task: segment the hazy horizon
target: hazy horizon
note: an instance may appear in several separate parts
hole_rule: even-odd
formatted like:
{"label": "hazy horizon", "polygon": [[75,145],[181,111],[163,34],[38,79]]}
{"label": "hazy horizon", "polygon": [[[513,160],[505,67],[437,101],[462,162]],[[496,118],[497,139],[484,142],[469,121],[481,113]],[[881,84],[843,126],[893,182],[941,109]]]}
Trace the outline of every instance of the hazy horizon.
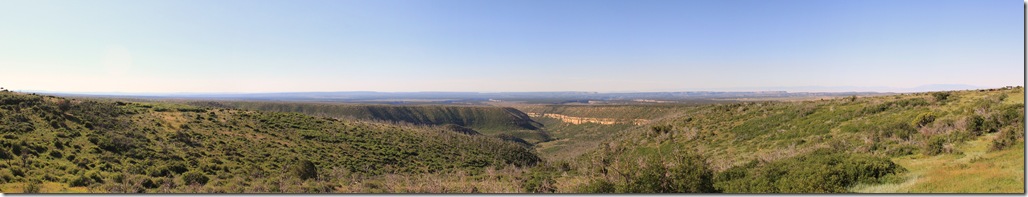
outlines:
{"label": "hazy horizon", "polygon": [[[824,87],[820,86],[786,87],[752,87],[732,88],[710,89],[674,89],[639,91],[582,91],[578,90],[548,91],[433,91],[429,90],[423,91],[385,91],[363,90],[319,91],[278,91],[256,92],[233,92],[229,91],[215,92],[101,92],[84,92],[37,90],[23,89],[7,89],[18,92],[92,95],[133,96],[174,95],[188,95],[192,94],[199,95],[240,94],[266,94],[289,93],[329,93],[364,92],[387,93],[543,93],[550,92],[554,93],[567,92],[612,93],[644,93],[667,92],[770,92],[783,91],[793,93],[801,93],[805,92],[814,93],[865,92],[892,93],[905,93],[920,92],[943,91],[964,90],[983,89],[1002,88],[1007,86],[986,87],[982,86],[972,86],[964,84],[933,84],[914,87],[908,87],[904,88],[896,87]],[[1021,86],[1019,85],[1009,85],[1012,86]]]}
{"label": "hazy horizon", "polygon": [[666,1],[409,1],[100,1],[5,1],[0,4],[0,67],[0,88],[58,92],[192,93],[323,92],[352,91],[405,92],[525,92],[560,91],[617,92],[694,91],[785,91],[790,88],[827,91],[896,90],[943,84],[989,88],[1024,84],[1023,2],[999,1]]}

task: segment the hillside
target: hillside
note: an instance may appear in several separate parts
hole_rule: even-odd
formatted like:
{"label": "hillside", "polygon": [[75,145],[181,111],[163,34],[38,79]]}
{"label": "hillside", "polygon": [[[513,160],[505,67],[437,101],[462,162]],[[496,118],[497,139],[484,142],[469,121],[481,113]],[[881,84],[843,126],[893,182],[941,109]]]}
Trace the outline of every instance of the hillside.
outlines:
{"label": "hillside", "polygon": [[[619,132],[594,150],[580,157],[572,164],[582,174],[575,176],[554,176],[555,182],[568,183],[558,186],[558,191],[611,192],[727,192],[731,193],[800,192],[900,191],[921,192],[949,191],[976,192],[1023,192],[1024,96],[1024,88],[1019,87],[1008,89],[924,93],[871,97],[855,97],[817,101],[791,102],[755,102],[707,105],[683,109],[680,114]],[[986,175],[989,179],[971,178]],[[686,184],[679,187],[668,187],[677,184]]]}
{"label": "hillside", "polygon": [[378,123],[362,121],[343,121],[291,113],[265,112],[216,108],[202,108],[166,103],[138,103],[72,99],[16,93],[3,91],[0,96],[0,192],[320,192],[333,192],[353,181],[386,174],[415,174],[481,171],[489,166],[531,166],[541,161],[534,153],[516,144],[485,136],[456,132],[446,128]]}
{"label": "hillside", "polygon": [[543,124],[546,131],[553,140],[537,144],[535,148],[539,151],[540,155],[553,160],[565,160],[573,158],[599,147],[602,142],[611,139],[617,132],[635,127],[648,124],[653,121],[680,113],[686,109],[695,107],[695,105],[567,105],[522,105],[511,106],[529,114],[531,118]]}
{"label": "hillside", "polygon": [[534,121],[526,114],[516,109],[507,107],[462,106],[444,105],[429,105],[407,106],[359,104],[331,104],[309,103],[260,102],[196,101],[187,103],[196,106],[223,107],[253,110],[284,112],[296,112],[314,116],[347,119],[374,120],[392,122],[402,122],[423,125],[443,125],[452,124],[470,128],[487,135],[496,136],[503,134],[518,137],[535,143],[549,140],[549,136],[544,132],[540,130],[541,124]]}
{"label": "hillside", "polygon": [[[469,129],[455,124],[405,124],[366,118],[325,118],[315,112],[323,104],[239,102],[246,105],[275,106],[267,111],[248,110],[222,102],[190,103],[105,101],[97,99],[72,99],[0,91],[0,190],[6,192],[40,191],[45,192],[484,192],[720,193],[963,192],[988,193],[1024,193],[1024,87],[999,89],[924,93],[802,101],[735,102],[703,105],[516,106],[527,113],[560,115],[536,117],[537,130],[552,133],[555,140],[535,144],[532,149],[485,134],[488,130]],[[275,108],[311,114],[275,112]]]}

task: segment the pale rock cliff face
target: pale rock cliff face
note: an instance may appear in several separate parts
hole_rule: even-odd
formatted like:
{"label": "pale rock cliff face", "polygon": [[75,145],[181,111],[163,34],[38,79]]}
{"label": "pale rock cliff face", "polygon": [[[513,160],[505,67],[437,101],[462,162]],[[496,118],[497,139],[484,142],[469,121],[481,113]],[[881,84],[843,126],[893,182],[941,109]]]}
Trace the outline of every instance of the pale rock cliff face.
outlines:
{"label": "pale rock cliff face", "polygon": [[560,114],[544,113],[525,113],[531,117],[545,117],[557,119],[563,122],[573,124],[580,124],[591,123],[607,125],[618,124],[627,124],[640,125],[645,124],[649,121],[645,119],[632,119],[622,120],[610,118],[601,118],[579,117],[568,116]]}

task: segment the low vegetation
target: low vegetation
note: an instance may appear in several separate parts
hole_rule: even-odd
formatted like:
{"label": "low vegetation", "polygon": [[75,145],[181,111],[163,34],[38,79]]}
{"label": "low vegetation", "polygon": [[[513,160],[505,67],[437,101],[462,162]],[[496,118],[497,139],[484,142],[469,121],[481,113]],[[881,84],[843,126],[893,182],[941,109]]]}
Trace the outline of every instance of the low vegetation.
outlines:
{"label": "low vegetation", "polygon": [[[440,110],[412,121],[385,121],[375,118],[338,118],[315,111],[330,104],[192,103],[110,101],[91,99],[72,99],[0,91],[0,189],[4,192],[419,192],[491,193],[504,192],[568,193],[832,193],[855,192],[962,192],[1023,193],[1024,93],[1023,87],[999,89],[921,93],[784,102],[734,102],[700,105],[574,106],[516,106],[529,113],[553,113],[576,117],[646,119],[647,124],[567,124],[551,118],[514,120],[525,113],[506,111],[505,118],[465,121],[462,116],[502,117],[454,108],[413,106],[351,113],[358,114],[401,114]],[[528,141],[531,130],[554,135],[547,141]],[[527,122],[536,128],[521,127],[519,122]],[[484,107],[485,111],[510,108]]]}
{"label": "low vegetation", "polygon": [[208,107],[216,107],[277,112],[295,112],[313,116],[354,120],[370,120],[394,123],[407,123],[421,125],[456,125],[472,129],[485,135],[497,135],[504,134],[517,136],[525,140],[535,142],[548,141],[549,137],[546,133],[540,130],[541,124],[533,120],[524,113],[516,109],[507,107],[465,106],[417,105],[372,105],[308,103],[292,102],[258,102],[194,101],[185,103],[193,106]]}
{"label": "low vegetation", "polygon": [[[597,148],[573,161],[582,174],[557,180],[578,183],[561,189],[583,191],[630,191],[616,188],[630,182],[617,182],[618,177],[634,177],[619,172],[638,172],[637,167],[662,163],[647,158],[668,154],[670,150],[690,150],[690,154],[697,154],[714,173],[712,184],[715,192],[742,193],[797,193],[850,192],[857,185],[868,186],[890,184],[921,170],[919,166],[897,161],[912,157],[969,157],[959,147],[969,142],[987,138],[988,151],[1001,152],[1013,148],[1013,152],[1023,151],[1024,137],[1024,88],[1018,87],[1001,89],[923,93],[870,97],[853,97],[815,101],[726,103],[687,108],[643,126],[629,128],[611,137]],[[997,192],[1023,192],[1024,177],[1017,173],[1009,173],[993,180],[971,179],[969,184],[995,184],[996,180],[1016,181],[1001,188],[968,191]],[[990,174],[994,171],[1005,171],[1005,167],[979,165],[979,173]],[[933,183],[919,180],[907,187],[927,187]],[[1017,162],[1013,169],[1023,168],[1023,162]],[[934,191],[912,189],[904,191]],[[651,179],[655,185],[658,179]]]}
{"label": "low vegetation", "polygon": [[203,108],[163,103],[136,103],[70,99],[0,91],[0,127],[4,130],[0,144],[0,188],[5,192],[316,192],[333,192],[357,177],[371,177],[392,174],[442,173],[458,170],[476,172],[492,166],[531,166],[541,161],[534,153],[520,145],[490,137],[453,132],[444,128],[319,118],[293,113],[262,112],[215,108]]}

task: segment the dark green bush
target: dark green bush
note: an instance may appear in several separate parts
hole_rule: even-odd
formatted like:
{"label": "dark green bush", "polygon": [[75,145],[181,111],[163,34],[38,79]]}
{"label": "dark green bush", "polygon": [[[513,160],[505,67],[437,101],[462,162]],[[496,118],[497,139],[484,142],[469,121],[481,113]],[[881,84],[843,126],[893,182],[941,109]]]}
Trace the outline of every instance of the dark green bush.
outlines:
{"label": "dark green bush", "polygon": [[608,181],[603,179],[595,179],[584,185],[578,188],[578,193],[615,193],[615,185]]}
{"label": "dark green bush", "polygon": [[976,136],[980,136],[981,135],[989,130],[990,129],[986,128],[986,123],[985,118],[979,115],[975,114],[968,117],[967,118],[967,122],[968,126],[967,130]]}
{"label": "dark green bush", "polygon": [[937,136],[930,138],[926,143],[924,149],[924,154],[929,155],[936,155],[940,154],[944,152],[944,145],[946,141],[943,137],[939,136]]}
{"label": "dark green bush", "polygon": [[23,192],[26,193],[39,193],[41,189],[41,184],[43,183],[39,180],[30,180],[25,186]]}
{"label": "dark green bush", "polygon": [[176,161],[174,162],[169,162],[168,167],[167,165],[167,170],[172,173],[177,174],[181,174],[187,172],[189,169],[185,163]]}
{"label": "dark green bush", "polygon": [[934,92],[930,94],[932,95],[932,97],[938,102],[943,102],[950,98],[951,94],[952,93],[946,92]]}
{"label": "dark green bush", "polygon": [[886,175],[901,171],[903,169],[886,158],[860,154],[852,154],[840,153],[823,149],[803,156],[778,160],[768,163],[760,164],[756,162],[734,167],[720,173],[715,178],[714,187],[726,193],[814,193],[847,192],[846,188],[854,184],[864,182],[875,182]]}
{"label": "dark green bush", "polygon": [[627,173],[627,182],[615,185],[615,191],[621,193],[709,193],[716,192],[712,185],[712,171],[706,166],[704,158],[697,155],[687,154],[672,154],[671,156],[663,155],[652,155],[644,157],[645,166],[635,166],[625,171]]}
{"label": "dark green bush", "polygon": [[155,177],[160,177],[167,176],[171,174],[171,171],[169,170],[167,165],[159,164],[151,166],[146,170],[148,175]]}
{"label": "dark green bush", "polygon": [[523,182],[522,186],[524,191],[534,193],[552,193],[556,190],[555,186],[555,182],[552,176],[549,172],[534,172]]}
{"label": "dark green bush", "polygon": [[182,180],[184,184],[189,185],[195,184],[204,185],[209,181],[209,179],[203,172],[197,171],[189,171],[182,174]]}
{"label": "dark green bush", "polygon": [[888,148],[885,153],[887,155],[895,157],[900,156],[910,155],[914,153],[915,147],[907,146],[895,146]]}
{"label": "dark green bush", "polygon": [[935,121],[936,118],[935,115],[929,112],[925,112],[918,115],[911,123],[911,125],[917,128],[923,127]]}
{"label": "dark green bush", "polygon": [[318,174],[317,169],[313,162],[312,162],[308,160],[301,160],[297,165],[292,168],[292,171],[294,175],[301,179],[305,180],[315,178],[319,175]]}
{"label": "dark green bush", "polygon": [[890,104],[888,103],[881,103],[883,104],[878,104],[864,107],[861,112],[865,114],[874,114],[879,113],[885,111],[889,108]]}
{"label": "dark green bush", "polygon": [[1001,130],[996,139],[991,146],[992,150],[1001,150],[1011,146],[1018,143],[1023,143],[1025,132],[1025,128],[1023,124],[1018,124],[1018,125],[1007,127]]}
{"label": "dark green bush", "polygon": [[114,182],[115,183],[123,183],[125,180],[125,175],[121,173],[110,173],[109,176],[110,180]]}
{"label": "dark green bush", "polygon": [[150,178],[144,178],[142,182],[140,183],[141,185],[142,186],[146,188],[157,188],[161,185],[158,184]]}
{"label": "dark green bush", "polygon": [[673,126],[671,125],[658,125],[656,126],[652,126],[651,129],[655,134],[665,134],[670,132],[673,128]]}
{"label": "dark green bush", "polygon": [[10,150],[0,147],[0,159],[13,159],[15,154],[10,151]]}
{"label": "dark green bush", "polygon": [[90,170],[85,173],[85,177],[89,179],[91,183],[104,183],[104,181],[103,176],[102,176],[100,171],[94,170]]}
{"label": "dark green bush", "polygon": [[69,186],[73,187],[77,187],[88,186],[93,183],[93,181],[82,173],[78,174],[79,175],[74,176],[70,179],[68,181]]}
{"label": "dark green bush", "polygon": [[0,183],[6,183],[14,181],[15,177],[12,172],[8,169],[0,169]]}

